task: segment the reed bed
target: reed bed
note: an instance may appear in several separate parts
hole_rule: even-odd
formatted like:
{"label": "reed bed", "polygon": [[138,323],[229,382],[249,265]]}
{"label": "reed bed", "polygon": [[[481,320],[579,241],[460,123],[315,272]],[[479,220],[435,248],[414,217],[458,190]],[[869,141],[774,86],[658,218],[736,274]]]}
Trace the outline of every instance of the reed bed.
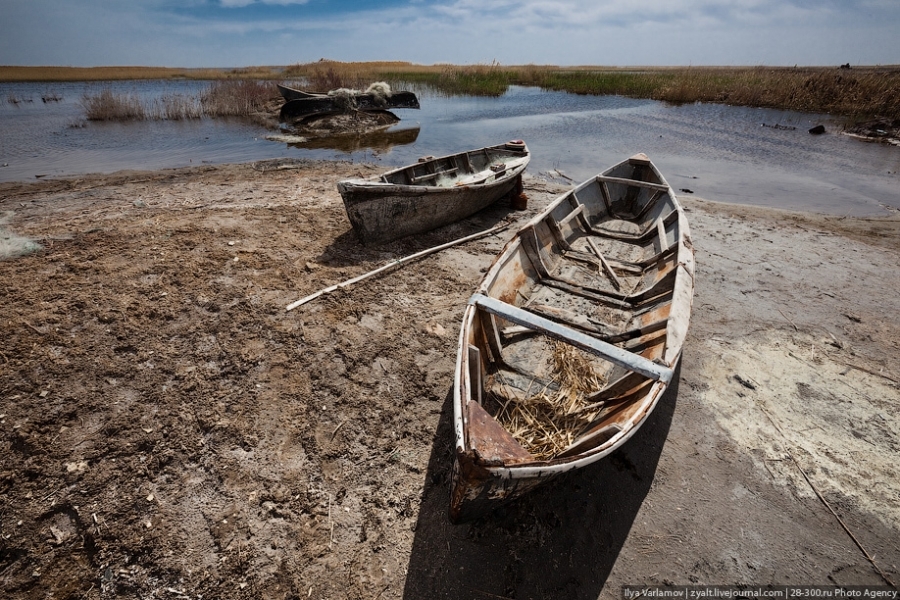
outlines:
{"label": "reed bed", "polygon": [[73,67],[39,66],[34,67],[0,66],[0,81],[8,82],[77,81],[111,81],[165,79],[217,80],[230,79],[266,79],[273,80],[282,77],[283,67],[266,66],[222,69],[218,68],[198,68],[142,67],[127,66],[117,67]]}
{"label": "reed bed", "polygon": [[383,75],[390,73],[409,73],[414,72],[419,68],[429,68],[410,63],[400,62],[375,61],[371,62],[345,62],[326,60],[322,60],[312,63],[299,63],[286,67],[283,72],[283,78],[299,80],[310,90],[324,92],[341,88],[354,89],[363,89],[374,81],[385,81],[390,84],[392,88],[406,79],[400,78],[390,80]]}
{"label": "reed bed", "polygon": [[214,82],[197,97],[183,94],[172,94],[144,101],[136,94],[115,93],[109,88],[105,88],[98,93],[84,95],[81,101],[87,120],[100,121],[165,120],[177,120],[198,119],[204,117],[251,116],[263,110],[276,92],[270,83],[252,80],[226,80]]}
{"label": "reed bed", "polygon": [[651,98],[672,103],[711,102],[745,106],[766,107],[807,112],[816,112],[853,117],[882,115],[900,118],[900,69],[872,70],[828,69],[777,69],[760,67],[751,69],[717,69],[703,68],[623,73],[543,71],[530,74],[529,83],[546,89],[563,90],[577,93],[612,94]]}
{"label": "reed bed", "polygon": [[428,66],[404,62],[345,62],[321,60],[315,63],[297,64],[286,68],[284,76],[303,81],[310,89],[324,91],[341,88],[364,88],[373,81],[385,81],[394,89],[419,85],[447,95],[471,95],[498,96],[504,93],[512,81],[508,69],[495,62],[488,65],[475,65],[461,66],[442,64]]}
{"label": "reed bed", "polygon": [[517,83],[515,71],[501,66],[497,62],[489,65],[455,66],[451,65],[443,65],[438,69],[419,71],[407,71],[387,72],[382,74],[385,78],[409,82],[430,88],[438,92],[449,96],[464,95],[489,96],[495,97],[504,94],[510,85]]}
{"label": "reed bed", "polygon": [[292,77],[316,81],[317,73],[328,73],[328,79],[319,84],[321,88],[360,87],[361,82],[384,80],[397,90],[408,84],[424,86],[448,95],[472,95],[499,96],[506,92],[509,85],[537,86],[543,89],[583,94],[604,95],[612,94],[640,98],[648,98],[678,104],[694,102],[710,102],[824,113],[855,118],[882,116],[891,119],[900,119],[900,66],[845,68],[820,67],[798,68],[760,67],[624,68],[583,66],[566,68],[540,65],[503,66],[495,62],[488,65],[419,65],[397,62],[345,63],[334,61],[320,61],[316,63],[294,65],[285,69]]}
{"label": "reed bed", "polygon": [[81,98],[81,104],[88,120],[105,121],[144,120],[148,118],[148,110],[144,103],[136,94],[116,94],[111,89],[107,88],[94,95],[86,94]]}
{"label": "reed bed", "polygon": [[346,62],[322,60],[312,63],[300,63],[284,67],[251,67],[239,69],[188,69],[137,67],[64,68],[60,67],[0,67],[0,81],[58,81],[186,78],[222,81],[279,81],[294,80],[311,89],[325,91],[341,88],[361,89],[373,81],[385,81],[394,89],[420,85],[441,94],[499,96],[511,85],[537,86],[544,89],[596,95],[615,94],[639,98],[650,98],[671,103],[710,102],[824,113],[860,119],[879,116],[889,119],[900,119],[900,66],[839,68],[835,67],[702,67],[680,68],[645,67],[625,68],[589,66],[563,67],[540,65],[504,66],[497,63],[474,65],[421,65],[401,61]]}
{"label": "reed bed", "polygon": [[156,120],[184,120],[197,119],[203,117],[203,109],[198,99],[194,97],[181,94],[165,95],[158,99],[154,100],[149,118]]}
{"label": "reed bed", "polygon": [[152,120],[183,120],[201,118],[203,113],[199,100],[193,97],[180,94],[170,95],[146,101],[136,94],[118,94],[107,88],[94,95],[87,94],[82,97],[81,103],[88,121],[129,121]]}
{"label": "reed bed", "polygon": [[201,104],[206,115],[215,117],[230,116],[247,116],[262,110],[268,101],[279,94],[270,82],[246,79],[237,80],[215,81],[201,96]]}
{"label": "reed bed", "polygon": [[501,406],[496,418],[513,436],[521,445],[539,460],[549,460],[568,448],[598,416],[603,408],[602,403],[589,404],[585,403],[585,395],[601,388],[604,384],[604,378],[596,373],[590,360],[583,352],[566,343],[550,340],[552,368],[552,378],[560,384],[557,392],[545,389],[521,399],[511,394],[509,398],[495,398]]}
{"label": "reed bed", "polygon": [[7,103],[18,106],[19,104],[26,103],[33,103],[33,97],[24,97],[18,96],[10,92],[7,96]]}
{"label": "reed bed", "polygon": [[80,103],[85,112],[86,119],[92,121],[130,121],[153,120],[184,120],[202,118],[203,109],[198,98],[181,94],[168,95],[149,100],[143,99],[138,94],[119,94],[107,88],[96,94],[84,94]]}

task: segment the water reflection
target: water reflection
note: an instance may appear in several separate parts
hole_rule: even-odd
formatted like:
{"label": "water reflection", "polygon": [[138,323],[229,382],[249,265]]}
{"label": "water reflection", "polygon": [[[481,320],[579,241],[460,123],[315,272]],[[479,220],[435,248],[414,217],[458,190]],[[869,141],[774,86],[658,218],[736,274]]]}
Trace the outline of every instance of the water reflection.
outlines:
{"label": "water reflection", "polygon": [[421,128],[417,125],[407,128],[379,130],[360,133],[356,132],[306,138],[302,136],[269,136],[268,139],[275,141],[281,141],[291,148],[313,150],[335,150],[349,154],[367,150],[378,152],[387,152],[396,146],[416,143]]}

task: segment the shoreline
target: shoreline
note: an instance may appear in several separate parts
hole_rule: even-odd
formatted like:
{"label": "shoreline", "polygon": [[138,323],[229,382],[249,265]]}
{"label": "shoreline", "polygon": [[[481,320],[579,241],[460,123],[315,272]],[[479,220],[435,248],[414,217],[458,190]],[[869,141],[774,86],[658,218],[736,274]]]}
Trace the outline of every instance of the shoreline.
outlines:
{"label": "shoreline", "polygon": [[[884,585],[879,574],[816,494],[821,492],[887,577],[900,581],[900,468],[900,372],[894,359],[900,338],[896,287],[900,240],[900,217],[854,218],[736,205],[683,195],[697,258],[694,308],[677,382],[648,422],[621,451],[474,524],[452,527],[447,520],[452,410],[449,400],[458,329],[465,302],[493,257],[515,230],[569,186],[527,177],[528,210],[514,212],[503,202],[469,219],[413,239],[363,248],[351,230],[334,183],[340,178],[375,173],[378,165],[288,159],[0,184],[0,216],[11,233],[40,242],[44,249],[0,262],[0,321],[5,326],[0,370],[0,505],[5,507],[0,524],[7,552],[0,559],[0,588],[14,598],[49,592],[90,597],[162,595],[168,588],[193,597],[303,597],[460,598],[483,592],[489,597],[616,597],[624,585],[759,584]],[[298,298],[420,250],[488,228],[508,218],[515,222],[505,233],[452,248],[288,312],[284,308]]]}
{"label": "shoreline", "polygon": [[[13,198],[19,195],[30,198],[42,194],[58,194],[83,188],[104,187],[134,183],[152,183],[174,178],[202,177],[203,173],[224,173],[254,170],[261,172],[283,170],[288,171],[309,169],[338,170],[345,168],[351,171],[372,173],[384,169],[384,165],[346,160],[295,158],[274,158],[242,163],[206,163],[194,166],[169,167],[151,170],[129,169],[107,172],[56,175],[31,179],[0,181],[0,231],[4,236],[0,241],[0,260],[17,256],[35,250],[29,245],[37,241],[3,229],[14,212]],[[881,204],[883,214],[859,216],[841,215],[834,213],[725,202],[679,192],[679,200],[687,204],[698,202],[722,213],[729,212],[770,219],[782,218],[795,222],[802,222],[878,246],[900,247],[892,241],[900,229],[896,224],[900,219],[900,211]],[[552,172],[525,175],[543,184],[559,186],[560,190],[573,183],[567,176]],[[27,208],[21,201],[18,208]]]}

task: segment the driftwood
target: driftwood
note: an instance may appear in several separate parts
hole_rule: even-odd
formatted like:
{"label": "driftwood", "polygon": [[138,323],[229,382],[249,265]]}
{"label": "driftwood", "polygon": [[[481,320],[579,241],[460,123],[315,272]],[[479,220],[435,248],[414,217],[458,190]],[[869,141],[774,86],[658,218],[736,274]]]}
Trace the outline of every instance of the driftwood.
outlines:
{"label": "driftwood", "polygon": [[487,236],[501,231],[509,227],[509,222],[487,230],[434,247],[419,252],[402,258],[382,266],[377,269],[337,284],[325,288],[292,303],[286,307],[286,311],[290,311],[323,295],[385,272],[401,265],[437,252],[450,247]]}
{"label": "driftwood", "polygon": [[[786,451],[788,456],[813,491],[823,504],[831,513],[869,562],[885,583],[891,587],[896,589],[896,585],[893,582],[882,570],[876,562],[874,558],[867,550],[836,511],[827,500],[823,494],[812,481],[797,459],[791,451],[789,446],[786,445]],[[789,439],[779,425],[764,406],[760,405],[760,408],[770,422],[781,435],[784,440],[788,443]]]}

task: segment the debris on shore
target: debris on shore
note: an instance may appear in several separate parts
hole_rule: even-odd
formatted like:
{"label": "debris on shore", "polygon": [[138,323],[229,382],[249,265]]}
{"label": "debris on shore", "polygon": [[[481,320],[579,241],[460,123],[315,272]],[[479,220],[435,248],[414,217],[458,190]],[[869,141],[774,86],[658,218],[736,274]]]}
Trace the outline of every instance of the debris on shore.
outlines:
{"label": "debris on shore", "polygon": [[870,141],[876,141],[886,143],[900,147],[900,119],[890,119],[883,117],[877,117],[872,119],[855,124],[845,128],[844,133],[851,136]]}

